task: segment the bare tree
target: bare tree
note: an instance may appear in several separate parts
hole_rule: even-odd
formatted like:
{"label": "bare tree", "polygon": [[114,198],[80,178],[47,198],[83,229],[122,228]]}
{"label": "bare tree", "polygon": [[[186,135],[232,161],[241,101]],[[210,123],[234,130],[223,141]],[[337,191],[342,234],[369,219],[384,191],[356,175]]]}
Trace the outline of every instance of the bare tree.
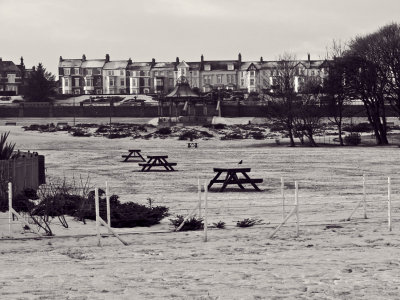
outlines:
{"label": "bare tree", "polygon": [[294,123],[296,131],[298,136],[306,136],[309,141],[310,145],[315,147],[317,144],[314,138],[315,134],[323,129],[321,122],[323,115],[320,105],[322,96],[321,78],[312,76],[306,76],[302,88],[298,95],[299,102],[297,100],[294,106]]}
{"label": "bare tree", "polygon": [[294,136],[294,106],[296,95],[295,90],[296,60],[295,56],[285,52],[279,59],[273,76],[274,82],[270,94],[271,100],[268,107],[268,116],[272,119],[279,122],[283,126],[289,137],[291,147],[295,147]]}

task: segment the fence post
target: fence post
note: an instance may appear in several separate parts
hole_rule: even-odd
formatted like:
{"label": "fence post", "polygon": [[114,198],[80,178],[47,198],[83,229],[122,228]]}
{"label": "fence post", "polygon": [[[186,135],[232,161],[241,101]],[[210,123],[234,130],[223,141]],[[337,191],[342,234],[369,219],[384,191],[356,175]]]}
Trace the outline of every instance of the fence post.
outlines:
{"label": "fence post", "polygon": [[205,181],[204,186],[204,192],[205,196],[204,203],[204,238],[204,242],[207,242],[207,238],[208,222],[208,190],[207,181]]}
{"label": "fence post", "polygon": [[99,224],[99,193],[98,188],[95,188],[95,201],[96,219],[96,229],[98,242],[98,246],[101,246],[101,240]]}
{"label": "fence post", "polygon": [[110,210],[110,201],[109,192],[108,183],[106,180],[106,192],[105,190],[106,195],[106,199],[107,215],[107,223],[109,227],[111,227],[111,223]]}
{"label": "fence post", "polygon": [[364,219],[367,219],[366,206],[366,185],[365,174],[363,174],[363,203],[364,215]]}
{"label": "fence post", "polygon": [[391,208],[391,179],[392,178],[388,177],[388,227],[389,231],[392,231]]}
{"label": "fence post", "polygon": [[299,182],[295,181],[295,199],[296,215],[296,235],[298,238],[299,234],[299,211],[298,194],[298,183]]}
{"label": "fence post", "polygon": [[10,181],[8,184],[8,197],[9,211],[8,215],[9,223],[9,234],[11,238],[12,236],[12,220],[13,216],[12,211],[12,184]]}
{"label": "fence post", "polygon": [[284,185],[284,179],[285,178],[281,177],[281,188],[282,204],[282,220],[284,220],[285,216],[285,202]]}
{"label": "fence post", "polygon": [[202,199],[201,194],[201,188],[200,179],[198,175],[198,200],[199,206],[198,204],[199,208],[198,206],[199,212],[199,218],[203,217],[202,216],[201,209],[201,199],[202,201],[201,197]]}

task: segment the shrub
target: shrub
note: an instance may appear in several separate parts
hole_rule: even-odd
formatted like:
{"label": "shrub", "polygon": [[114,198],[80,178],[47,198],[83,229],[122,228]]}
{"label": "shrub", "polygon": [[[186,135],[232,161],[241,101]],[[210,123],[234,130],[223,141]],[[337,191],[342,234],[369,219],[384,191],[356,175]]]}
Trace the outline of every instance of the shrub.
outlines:
{"label": "shrub", "polygon": [[214,129],[219,130],[225,129],[226,125],[225,127],[225,124],[219,124],[221,123],[217,124],[214,124],[213,127]]}
{"label": "shrub", "polygon": [[105,136],[108,136],[106,137],[110,139],[123,138],[128,137],[131,135],[128,133],[113,133]]}
{"label": "shrub", "polygon": [[262,222],[262,220],[258,219],[248,218],[246,218],[240,221],[237,221],[236,227],[251,227]]}
{"label": "shrub", "polygon": [[172,133],[170,132],[172,132],[170,127],[162,127],[164,128],[159,128],[156,132],[156,133],[164,135],[168,135]]}
{"label": "shrub", "polygon": [[180,135],[178,139],[181,140],[192,140],[196,138],[197,138],[196,133],[192,131],[187,131],[181,134]]}
{"label": "shrub", "polygon": [[9,132],[5,132],[0,135],[0,160],[8,160],[11,156],[13,152],[15,147],[15,143],[13,144],[7,142],[7,139],[9,135]]}
{"label": "shrub", "polygon": [[216,222],[218,223],[213,223],[213,226],[216,228],[220,229],[224,229],[225,227],[225,222],[221,221]]}
{"label": "shrub", "polygon": [[253,138],[254,139],[259,140],[264,139],[264,136],[262,132],[258,131],[255,131],[251,132],[251,134]]}
{"label": "shrub", "polygon": [[[180,231],[185,231],[200,230],[204,228],[204,226],[203,219],[201,218],[192,217],[185,221],[185,222]],[[175,227],[175,229],[179,227],[184,220],[184,216],[180,215],[177,215],[175,219],[170,219],[171,224]]]}
{"label": "shrub", "polygon": [[344,142],[346,145],[350,145],[355,146],[360,144],[361,142],[361,137],[359,133],[353,133],[344,137]]}
{"label": "shrub", "polygon": [[80,128],[70,128],[72,129],[68,132],[73,135],[71,136],[80,137],[84,137],[91,136],[91,134],[87,132]]}

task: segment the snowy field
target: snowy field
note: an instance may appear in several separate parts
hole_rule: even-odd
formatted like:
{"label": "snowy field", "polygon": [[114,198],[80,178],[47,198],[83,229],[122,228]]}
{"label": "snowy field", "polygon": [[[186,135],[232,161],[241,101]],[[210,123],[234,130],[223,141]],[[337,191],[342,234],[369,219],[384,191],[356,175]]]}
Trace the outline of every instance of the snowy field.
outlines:
{"label": "snowy field", "polygon": [[[112,193],[118,194],[122,201],[133,201],[145,204],[150,196],[156,204],[170,207],[171,218],[178,214],[185,215],[194,208],[198,200],[197,189],[198,177],[201,183],[213,179],[213,167],[234,167],[243,159],[242,167],[251,167],[250,177],[263,178],[260,193],[250,189],[242,193],[233,186],[222,194],[213,189],[208,194],[208,224],[220,221],[226,222],[226,229],[209,229],[207,243],[203,242],[203,232],[174,232],[167,217],[158,226],[117,230],[130,245],[126,247],[113,237],[105,236],[102,240],[102,248],[97,246],[94,222],[82,224],[69,219],[70,228],[66,229],[53,221],[55,238],[33,239],[34,234],[22,231],[22,225],[16,222],[12,227],[13,240],[8,238],[9,232],[6,214],[0,215],[1,252],[0,297],[6,299],[397,299],[399,292],[399,202],[400,182],[397,146],[381,147],[348,147],[290,148],[276,145],[274,140],[258,141],[254,140],[224,141],[216,139],[198,140],[199,149],[187,149],[187,142],[174,139],[133,140],[129,138],[111,140],[98,137],[73,137],[64,132],[50,133],[26,132],[20,127],[0,126],[0,132],[11,130],[9,139],[21,150],[37,151],[46,157],[47,180],[77,177],[90,178],[91,185],[104,188],[106,180]],[[137,163],[122,163],[121,156],[129,149],[141,149],[144,155],[167,154],[169,162],[177,162],[177,172],[140,172]],[[269,236],[294,206],[294,181],[299,183],[299,200],[300,236],[296,237],[294,217],[271,240]],[[387,215],[387,176],[392,177],[392,200],[393,230],[388,232]],[[368,218],[364,220],[362,206],[355,212],[351,221],[344,221],[363,198],[362,174],[366,175],[366,210]],[[249,228],[237,228],[235,223],[246,218],[262,219],[261,224]],[[282,202],[281,178],[284,179],[285,208],[283,213]]]}

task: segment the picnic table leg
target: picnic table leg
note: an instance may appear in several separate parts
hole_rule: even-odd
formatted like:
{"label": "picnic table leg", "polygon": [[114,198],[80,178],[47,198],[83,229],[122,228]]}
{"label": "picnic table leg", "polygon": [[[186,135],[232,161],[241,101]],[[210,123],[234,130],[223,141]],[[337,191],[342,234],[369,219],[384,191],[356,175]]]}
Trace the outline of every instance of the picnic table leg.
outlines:
{"label": "picnic table leg", "polygon": [[227,175],[223,184],[219,191],[219,192],[223,192],[227,186],[230,182],[232,178],[232,174],[229,172],[227,172]]}
{"label": "picnic table leg", "polygon": [[143,161],[145,162],[146,161],[140,153],[141,152],[137,152],[139,158],[140,157],[142,160]]}
{"label": "picnic table leg", "polygon": [[219,177],[222,173],[223,172],[218,172],[215,176],[210,182],[207,189],[209,190],[211,187]]}
{"label": "picnic table leg", "polygon": [[236,173],[232,173],[232,176],[231,176],[233,180],[231,181],[235,183],[243,190],[245,189],[243,185],[239,182],[239,179]]}
{"label": "picnic table leg", "polygon": [[246,172],[242,172],[242,173],[246,179],[248,179],[250,183],[256,190],[260,191],[260,189],[258,187],[248,175]]}
{"label": "picnic table leg", "polygon": [[161,164],[165,167],[167,171],[174,171],[173,167],[172,166],[168,166],[168,163],[165,158],[160,158],[160,164]]}
{"label": "picnic table leg", "polygon": [[122,162],[127,162],[132,155],[134,153],[131,151],[128,152],[130,153],[126,156],[124,161]]}
{"label": "picnic table leg", "polygon": [[156,161],[152,158],[151,158],[147,161],[147,165],[145,165],[143,166],[141,171],[149,171],[154,164],[155,162]]}

